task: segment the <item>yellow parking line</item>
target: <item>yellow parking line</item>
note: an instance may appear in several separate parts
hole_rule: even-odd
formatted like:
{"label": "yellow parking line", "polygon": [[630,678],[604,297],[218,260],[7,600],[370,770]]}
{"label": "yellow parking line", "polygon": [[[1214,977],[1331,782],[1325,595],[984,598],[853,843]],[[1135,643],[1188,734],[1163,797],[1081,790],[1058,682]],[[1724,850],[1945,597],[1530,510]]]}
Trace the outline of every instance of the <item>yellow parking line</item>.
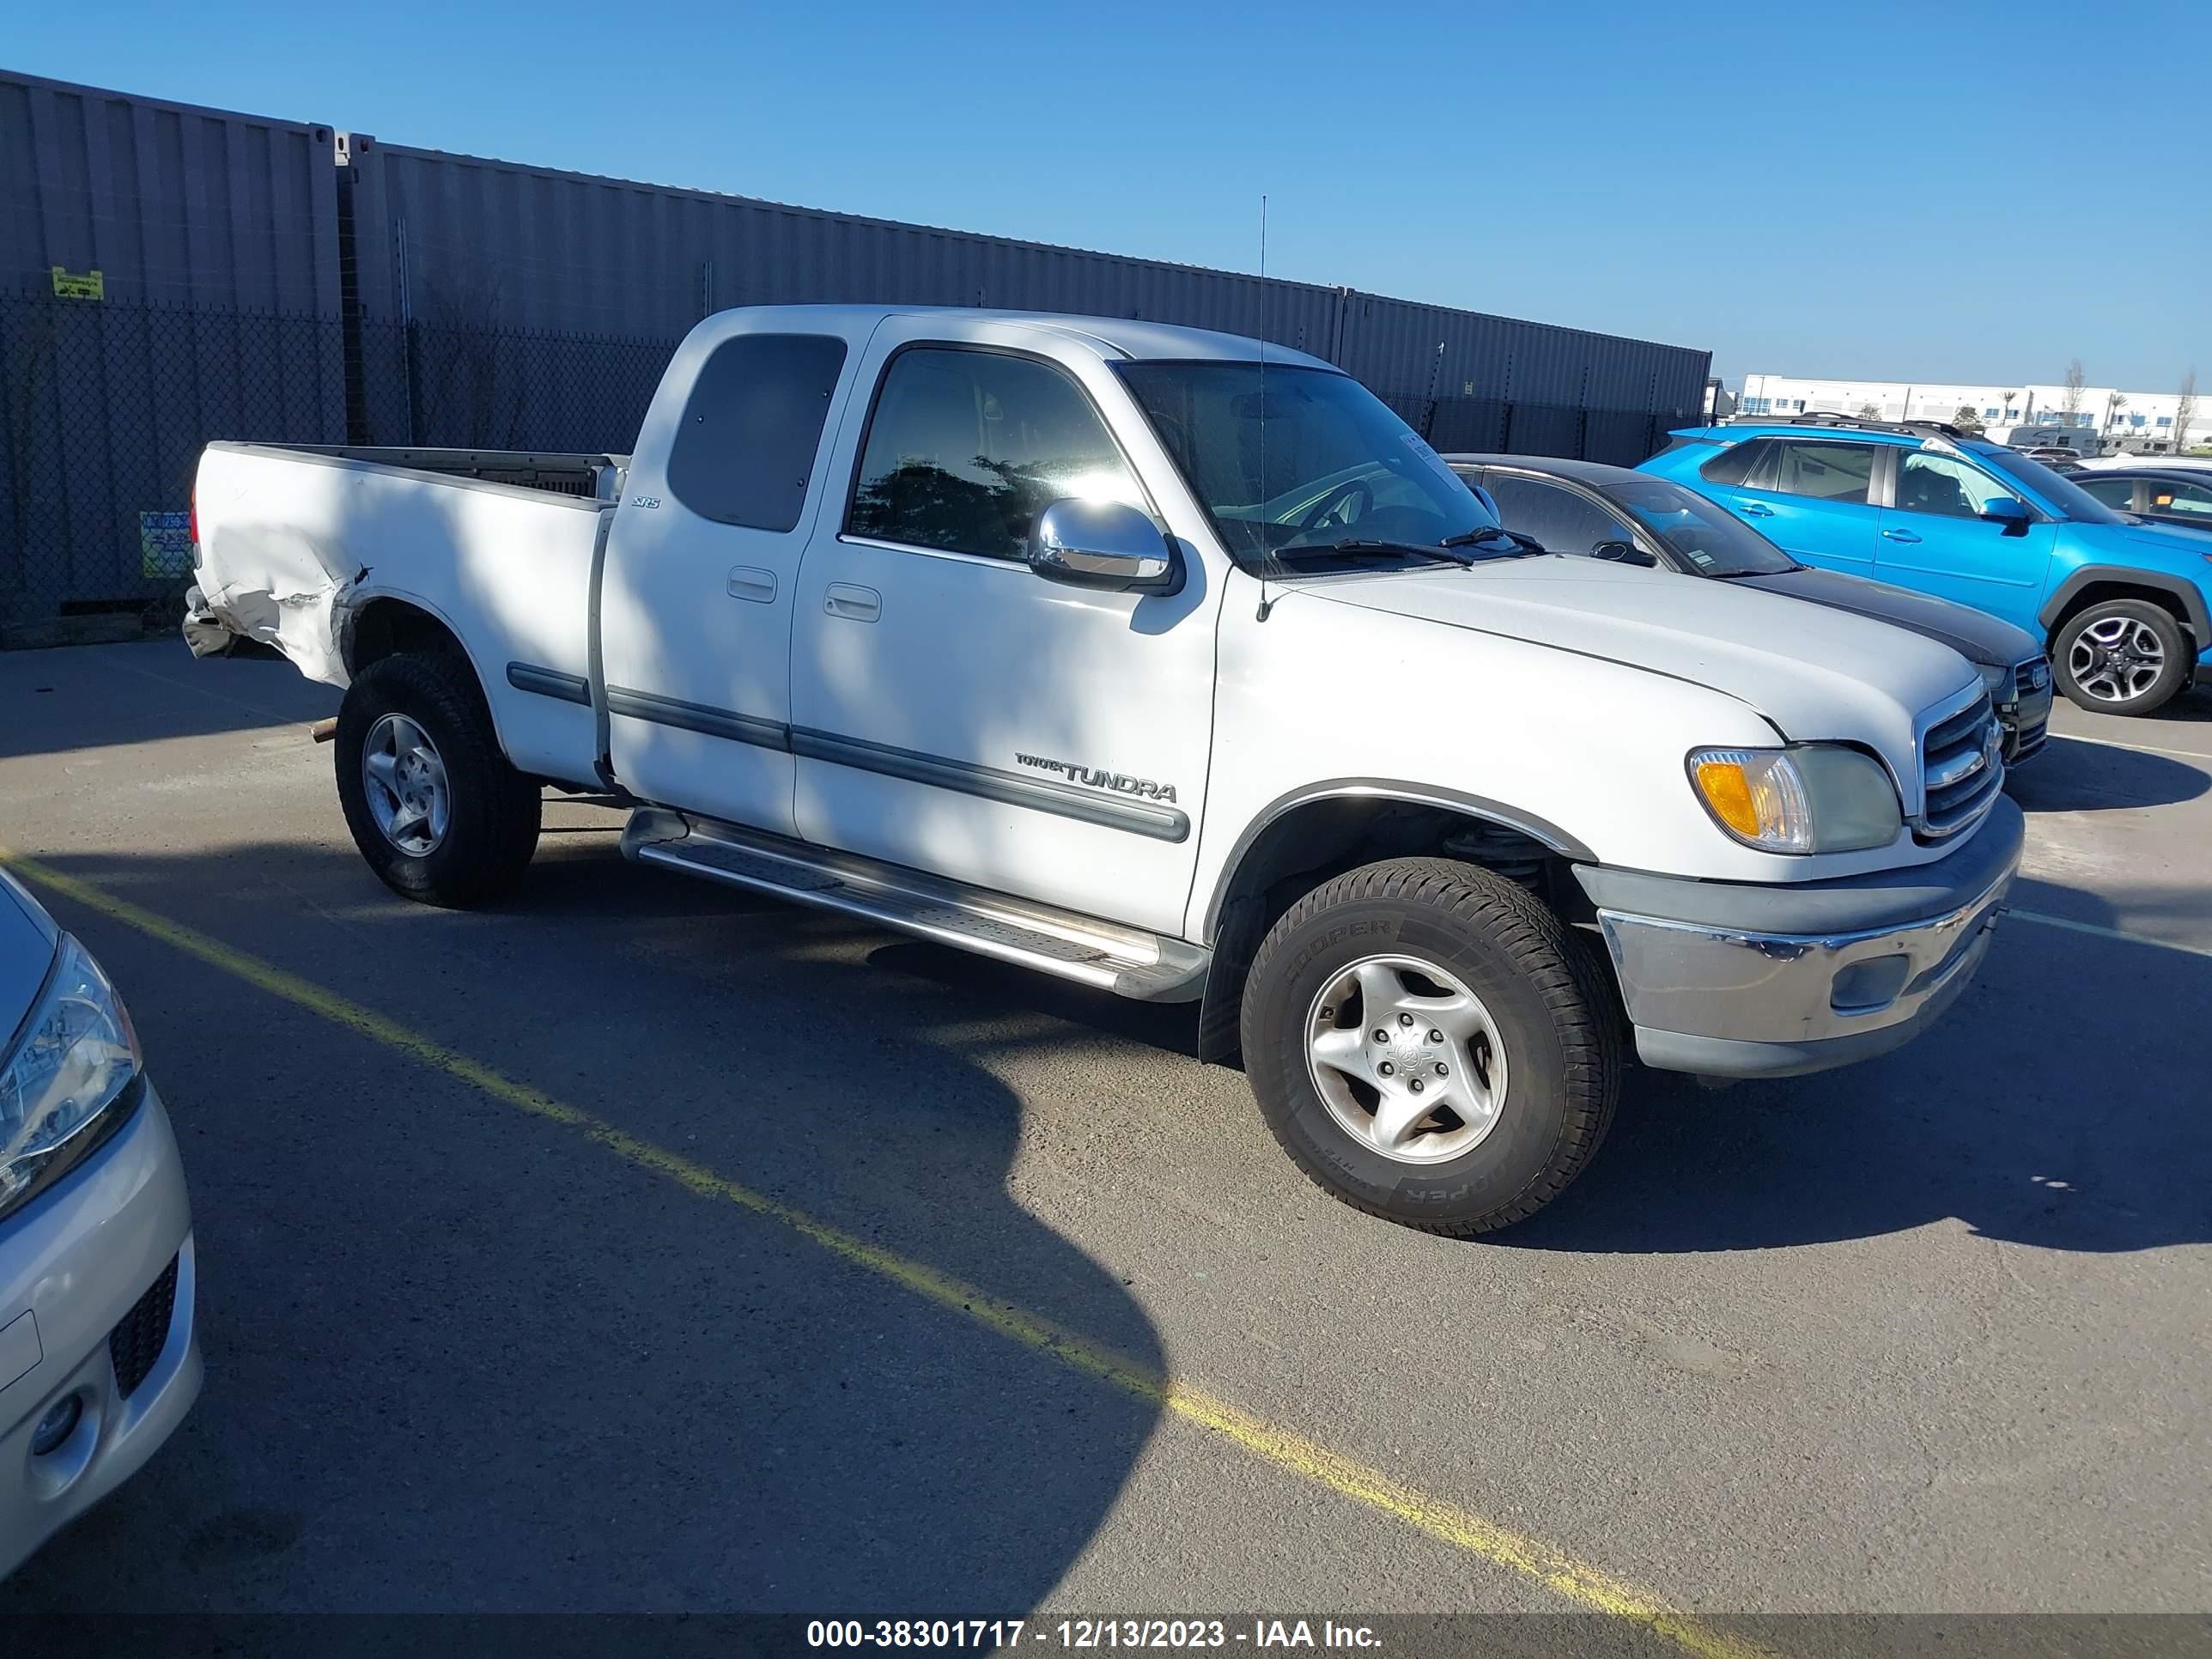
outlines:
{"label": "yellow parking line", "polygon": [[2076,921],[2015,907],[2008,907],[2007,915],[2027,922],[2089,935],[2212,958],[2212,949]]}
{"label": "yellow parking line", "polygon": [[0,861],[22,878],[114,920],[533,1116],[571,1129],[636,1167],[660,1175],[701,1198],[723,1201],[776,1222],[851,1264],[888,1279],[964,1318],[1228,1439],[1265,1462],[1384,1514],[1468,1554],[1533,1579],[1570,1602],[1644,1628],[1705,1659],[1769,1659],[1771,1650],[1673,1609],[1656,1595],[1550,1546],[1408,1485],[1080,1335],[1050,1320],[898,1253],[875,1245],[606,1122],[319,985],[0,845]]}

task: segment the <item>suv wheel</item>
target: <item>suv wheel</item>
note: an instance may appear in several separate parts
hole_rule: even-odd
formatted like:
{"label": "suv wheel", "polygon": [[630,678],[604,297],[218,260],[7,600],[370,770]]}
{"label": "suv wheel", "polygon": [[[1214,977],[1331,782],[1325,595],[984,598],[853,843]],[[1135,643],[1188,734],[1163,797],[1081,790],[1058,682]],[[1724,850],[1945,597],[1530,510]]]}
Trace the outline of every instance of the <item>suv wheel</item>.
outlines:
{"label": "suv wheel", "polygon": [[530,861],[541,828],[542,792],[506,760],[479,688],[467,664],[449,655],[404,653],[380,659],[353,679],[341,706],[334,748],[337,785],[349,828],[364,860],[383,881],[407,898],[460,908],[481,902],[513,884]]}
{"label": "suv wheel", "polygon": [[1247,981],[1242,1016],[1243,1055],[1261,1113],[1279,1142],[1317,1185],[1353,1207],[1427,1231],[1467,1237],[1527,1218],[1563,1190],[1591,1158],[1609,1127],[1618,1094],[1620,1056],[1608,995],[1565,927],[1522,887],[1472,864],[1411,858],[1370,865],[1327,883],[1291,908],[1263,940]]}
{"label": "suv wheel", "polygon": [[2071,701],[2086,709],[2115,714],[2147,715],[2166,702],[2187,685],[2193,672],[2193,656],[2180,625],[2168,611],[2148,600],[2122,599],[2098,602],[2071,617],[2061,627],[2051,653],[2059,685]]}

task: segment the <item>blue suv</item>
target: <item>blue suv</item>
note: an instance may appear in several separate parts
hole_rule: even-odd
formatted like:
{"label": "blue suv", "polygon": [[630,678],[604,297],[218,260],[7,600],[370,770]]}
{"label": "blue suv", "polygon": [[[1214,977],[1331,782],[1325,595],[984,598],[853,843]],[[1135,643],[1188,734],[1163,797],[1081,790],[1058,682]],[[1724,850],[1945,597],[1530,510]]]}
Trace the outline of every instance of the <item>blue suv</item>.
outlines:
{"label": "blue suv", "polygon": [[1724,507],[1802,561],[1968,604],[2046,640],[2057,686],[2079,706],[2106,714],[2148,714],[2212,669],[2212,556],[2199,536],[2153,526],[2109,508],[2069,479],[2020,453],[1942,425],[1837,422],[1736,424],[1682,430],[1640,470],[1670,479]]}

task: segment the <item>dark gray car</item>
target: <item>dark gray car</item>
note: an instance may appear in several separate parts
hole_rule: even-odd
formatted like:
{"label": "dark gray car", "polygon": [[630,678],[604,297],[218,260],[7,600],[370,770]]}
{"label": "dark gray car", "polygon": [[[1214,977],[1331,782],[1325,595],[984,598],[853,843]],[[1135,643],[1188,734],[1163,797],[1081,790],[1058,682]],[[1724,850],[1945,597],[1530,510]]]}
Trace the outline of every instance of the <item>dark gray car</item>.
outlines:
{"label": "dark gray car", "polygon": [[2052,695],[2051,669],[2041,644],[2023,630],[1967,606],[1873,580],[1803,565],[1738,519],[1690,491],[1647,473],[1594,462],[1516,455],[1455,454],[1445,458],[1462,477],[1492,496],[1507,529],[1531,537],[1549,550],[1651,565],[1708,579],[1734,581],[1894,624],[1951,647],[1980,669],[2005,728],[2007,762],[2017,765],[2044,746]]}
{"label": "dark gray car", "polygon": [[2193,530],[2212,535],[2212,469],[2164,467],[2148,463],[2143,465],[2085,470],[2073,475],[2071,481],[2100,502],[2120,512],[2130,514],[2163,527]]}

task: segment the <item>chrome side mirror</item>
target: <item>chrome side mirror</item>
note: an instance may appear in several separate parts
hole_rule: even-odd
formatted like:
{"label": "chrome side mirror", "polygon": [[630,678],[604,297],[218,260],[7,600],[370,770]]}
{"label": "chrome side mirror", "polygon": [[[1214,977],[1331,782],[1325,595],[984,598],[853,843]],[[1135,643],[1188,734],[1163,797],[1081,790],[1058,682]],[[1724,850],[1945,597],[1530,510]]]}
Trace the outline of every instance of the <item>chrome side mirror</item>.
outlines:
{"label": "chrome side mirror", "polygon": [[1182,573],[1175,550],[1147,514],[1126,503],[1065,498],[1050,502],[1037,514],[1029,543],[1026,562],[1036,574],[1055,581],[1112,592],[1171,592],[1180,587]]}

